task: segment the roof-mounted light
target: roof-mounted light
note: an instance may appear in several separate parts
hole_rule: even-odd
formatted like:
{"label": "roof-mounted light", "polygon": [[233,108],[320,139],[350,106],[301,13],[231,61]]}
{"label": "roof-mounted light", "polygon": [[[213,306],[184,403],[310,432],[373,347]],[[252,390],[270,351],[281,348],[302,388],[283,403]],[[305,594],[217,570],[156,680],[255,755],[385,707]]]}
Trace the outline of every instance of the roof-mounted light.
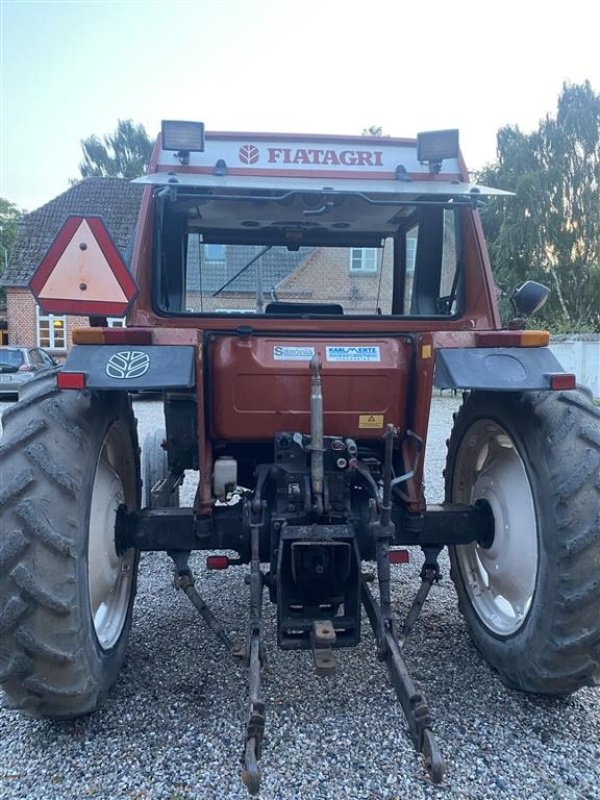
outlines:
{"label": "roof-mounted light", "polygon": [[200,152],[204,151],[204,124],[200,122],[166,120],[162,122],[162,134],[161,138],[163,150],[171,151],[175,151],[175,156],[179,159],[181,163],[189,163],[189,152]]}
{"label": "roof-mounted light", "polygon": [[457,158],[459,154],[459,133],[457,129],[450,129],[447,130],[423,132],[417,134],[417,157],[420,163],[429,165],[429,169],[433,173],[439,174],[443,160],[451,158]]}

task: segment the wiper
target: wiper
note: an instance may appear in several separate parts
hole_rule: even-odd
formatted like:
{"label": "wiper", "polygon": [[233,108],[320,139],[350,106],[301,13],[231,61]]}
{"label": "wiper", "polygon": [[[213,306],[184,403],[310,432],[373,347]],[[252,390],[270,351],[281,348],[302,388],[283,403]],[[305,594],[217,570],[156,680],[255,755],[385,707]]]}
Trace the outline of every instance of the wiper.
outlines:
{"label": "wiper", "polygon": [[226,288],[232,283],[239,277],[251,266],[273,247],[273,245],[267,245],[245,265],[230,279],[211,295],[215,298],[217,296]]}

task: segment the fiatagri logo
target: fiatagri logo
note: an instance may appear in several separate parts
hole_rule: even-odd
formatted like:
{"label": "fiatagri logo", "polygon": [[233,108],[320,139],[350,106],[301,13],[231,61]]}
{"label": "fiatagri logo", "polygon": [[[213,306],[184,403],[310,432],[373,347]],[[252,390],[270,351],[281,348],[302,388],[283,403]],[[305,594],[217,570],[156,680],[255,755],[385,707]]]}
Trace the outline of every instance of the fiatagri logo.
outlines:
{"label": "fiatagri logo", "polygon": [[[383,151],[375,150],[356,150],[346,149],[342,150],[324,149],[267,147],[266,152],[266,163],[280,165],[340,166],[383,167]],[[239,151],[239,161],[246,166],[256,164],[261,156],[259,148],[252,144],[244,144]]]}

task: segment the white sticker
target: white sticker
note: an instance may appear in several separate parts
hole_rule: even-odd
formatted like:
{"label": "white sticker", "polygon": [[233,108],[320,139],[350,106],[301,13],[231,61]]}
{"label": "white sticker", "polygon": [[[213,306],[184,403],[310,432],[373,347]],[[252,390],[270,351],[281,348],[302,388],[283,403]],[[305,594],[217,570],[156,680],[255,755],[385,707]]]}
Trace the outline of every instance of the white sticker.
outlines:
{"label": "white sticker", "polygon": [[380,362],[380,350],[379,346],[326,346],[326,357],[328,362]]}
{"label": "white sticker", "polygon": [[276,345],[273,349],[273,356],[274,360],[299,361],[310,361],[315,354],[315,350],[314,347],[306,346],[284,346]]}

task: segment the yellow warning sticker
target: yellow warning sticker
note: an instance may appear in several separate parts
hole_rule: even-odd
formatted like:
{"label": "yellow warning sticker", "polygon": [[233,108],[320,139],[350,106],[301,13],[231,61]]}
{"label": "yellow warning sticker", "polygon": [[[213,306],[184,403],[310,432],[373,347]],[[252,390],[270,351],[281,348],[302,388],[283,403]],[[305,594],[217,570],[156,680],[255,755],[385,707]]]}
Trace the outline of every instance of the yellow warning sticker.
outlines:
{"label": "yellow warning sticker", "polygon": [[361,429],[379,429],[383,428],[384,422],[384,415],[374,414],[360,414],[359,417],[359,423],[358,427]]}
{"label": "yellow warning sticker", "polygon": [[421,350],[422,359],[430,359],[432,356],[432,348],[430,344],[427,344],[422,346],[422,352]]}

